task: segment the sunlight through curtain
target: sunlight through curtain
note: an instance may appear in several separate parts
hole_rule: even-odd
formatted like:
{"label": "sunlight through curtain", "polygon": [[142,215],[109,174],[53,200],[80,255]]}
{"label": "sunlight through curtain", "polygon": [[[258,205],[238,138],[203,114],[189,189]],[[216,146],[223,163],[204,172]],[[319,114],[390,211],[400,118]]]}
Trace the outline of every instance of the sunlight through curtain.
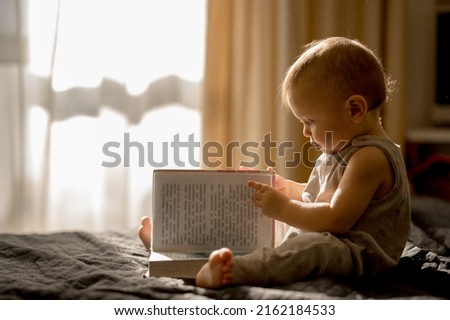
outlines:
{"label": "sunlight through curtain", "polygon": [[[193,135],[200,141],[200,113],[204,52],[205,2],[201,0],[56,0],[29,1],[1,0],[0,6],[0,148],[2,156],[0,160],[0,231],[15,232],[46,231],[68,229],[99,230],[128,228],[138,226],[140,216],[151,213],[151,181],[153,168],[147,160],[142,167],[138,161],[141,155],[139,148],[130,148],[131,163],[126,167],[123,162],[113,167],[104,167],[103,163],[110,160],[104,153],[104,145],[109,142],[118,142],[122,146],[115,149],[117,155],[123,157],[126,135],[131,142],[143,144],[146,158],[152,156],[157,160],[163,157],[162,142],[173,140],[176,133],[182,141]],[[176,167],[172,157],[168,156],[167,167]],[[152,154],[148,154],[149,142],[153,148]]]}

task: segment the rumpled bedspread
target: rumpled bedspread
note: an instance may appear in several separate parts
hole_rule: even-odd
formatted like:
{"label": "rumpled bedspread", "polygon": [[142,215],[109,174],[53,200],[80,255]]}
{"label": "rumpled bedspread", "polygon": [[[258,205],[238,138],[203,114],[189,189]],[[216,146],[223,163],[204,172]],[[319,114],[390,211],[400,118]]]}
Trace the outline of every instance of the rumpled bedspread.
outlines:
{"label": "rumpled bedspread", "polygon": [[324,276],[317,279],[302,281],[287,286],[269,288],[246,286],[231,287],[220,290],[208,290],[196,287],[188,280],[168,278],[144,278],[143,275],[147,269],[147,254],[134,232],[109,232],[99,233],[77,232],[66,232],[43,234],[0,234],[0,299],[369,299],[450,299],[450,211],[447,203],[439,203],[437,208],[435,200],[422,199],[414,205],[412,234],[399,264],[389,272],[368,278],[347,279]]}

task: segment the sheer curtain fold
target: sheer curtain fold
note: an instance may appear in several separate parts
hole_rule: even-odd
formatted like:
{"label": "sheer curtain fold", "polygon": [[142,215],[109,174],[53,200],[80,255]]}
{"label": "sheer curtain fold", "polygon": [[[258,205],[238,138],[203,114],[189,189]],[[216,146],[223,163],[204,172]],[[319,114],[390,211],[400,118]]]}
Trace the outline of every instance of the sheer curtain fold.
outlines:
{"label": "sheer curtain fold", "polygon": [[384,32],[385,35],[384,40],[383,62],[387,71],[393,78],[396,82],[397,92],[392,96],[392,100],[383,111],[384,127],[391,137],[396,143],[403,143],[405,139],[406,123],[406,81],[407,33],[408,32],[406,24],[407,18],[407,5],[406,1],[388,1],[386,4],[386,24]]}

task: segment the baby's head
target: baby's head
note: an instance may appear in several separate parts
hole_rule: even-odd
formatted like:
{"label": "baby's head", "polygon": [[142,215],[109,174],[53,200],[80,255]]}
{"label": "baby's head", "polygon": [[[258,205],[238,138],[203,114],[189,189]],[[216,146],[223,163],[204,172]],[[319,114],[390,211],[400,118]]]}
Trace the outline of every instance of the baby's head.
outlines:
{"label": "baby's head", "polygon": [[319,97],[326,96],[338,102],[344,101],[352,95],[359,95],[365,97],[369,111],[378,108],[384,104],[393,88],[393,84],[385,73],[380,60],[372,51],[358,41],[340,37],[333,37],[313,42],[305,47],[304,51],[288,71],[282,85],[282,94],[284,102],[288,104],[299,83],[307,84],[310,94]]}

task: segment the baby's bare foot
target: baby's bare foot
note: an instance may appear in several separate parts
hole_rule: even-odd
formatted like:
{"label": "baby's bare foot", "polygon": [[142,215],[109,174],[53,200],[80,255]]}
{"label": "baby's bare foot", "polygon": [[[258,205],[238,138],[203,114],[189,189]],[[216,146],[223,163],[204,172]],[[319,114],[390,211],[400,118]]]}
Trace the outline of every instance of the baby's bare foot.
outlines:
{"label": "baby's bare foot", "polygon": [[141,220],[141,225],[140,225],[138,230],[138,234],[142,242],[147,250],[150,250],[151,238],[151,222],[149,217],[148,216],[144,216]]}
{"label": "baby's bare foot", "polygon": [[233,258],[233,253],[230,249],[226,248],[222,248],[211,253],[209,257],[209,261],[203,266],[197,274],[196,279],[196,284],[201,287],[208,288],[218,288],[223,287],[231,283],[232,279]]}

